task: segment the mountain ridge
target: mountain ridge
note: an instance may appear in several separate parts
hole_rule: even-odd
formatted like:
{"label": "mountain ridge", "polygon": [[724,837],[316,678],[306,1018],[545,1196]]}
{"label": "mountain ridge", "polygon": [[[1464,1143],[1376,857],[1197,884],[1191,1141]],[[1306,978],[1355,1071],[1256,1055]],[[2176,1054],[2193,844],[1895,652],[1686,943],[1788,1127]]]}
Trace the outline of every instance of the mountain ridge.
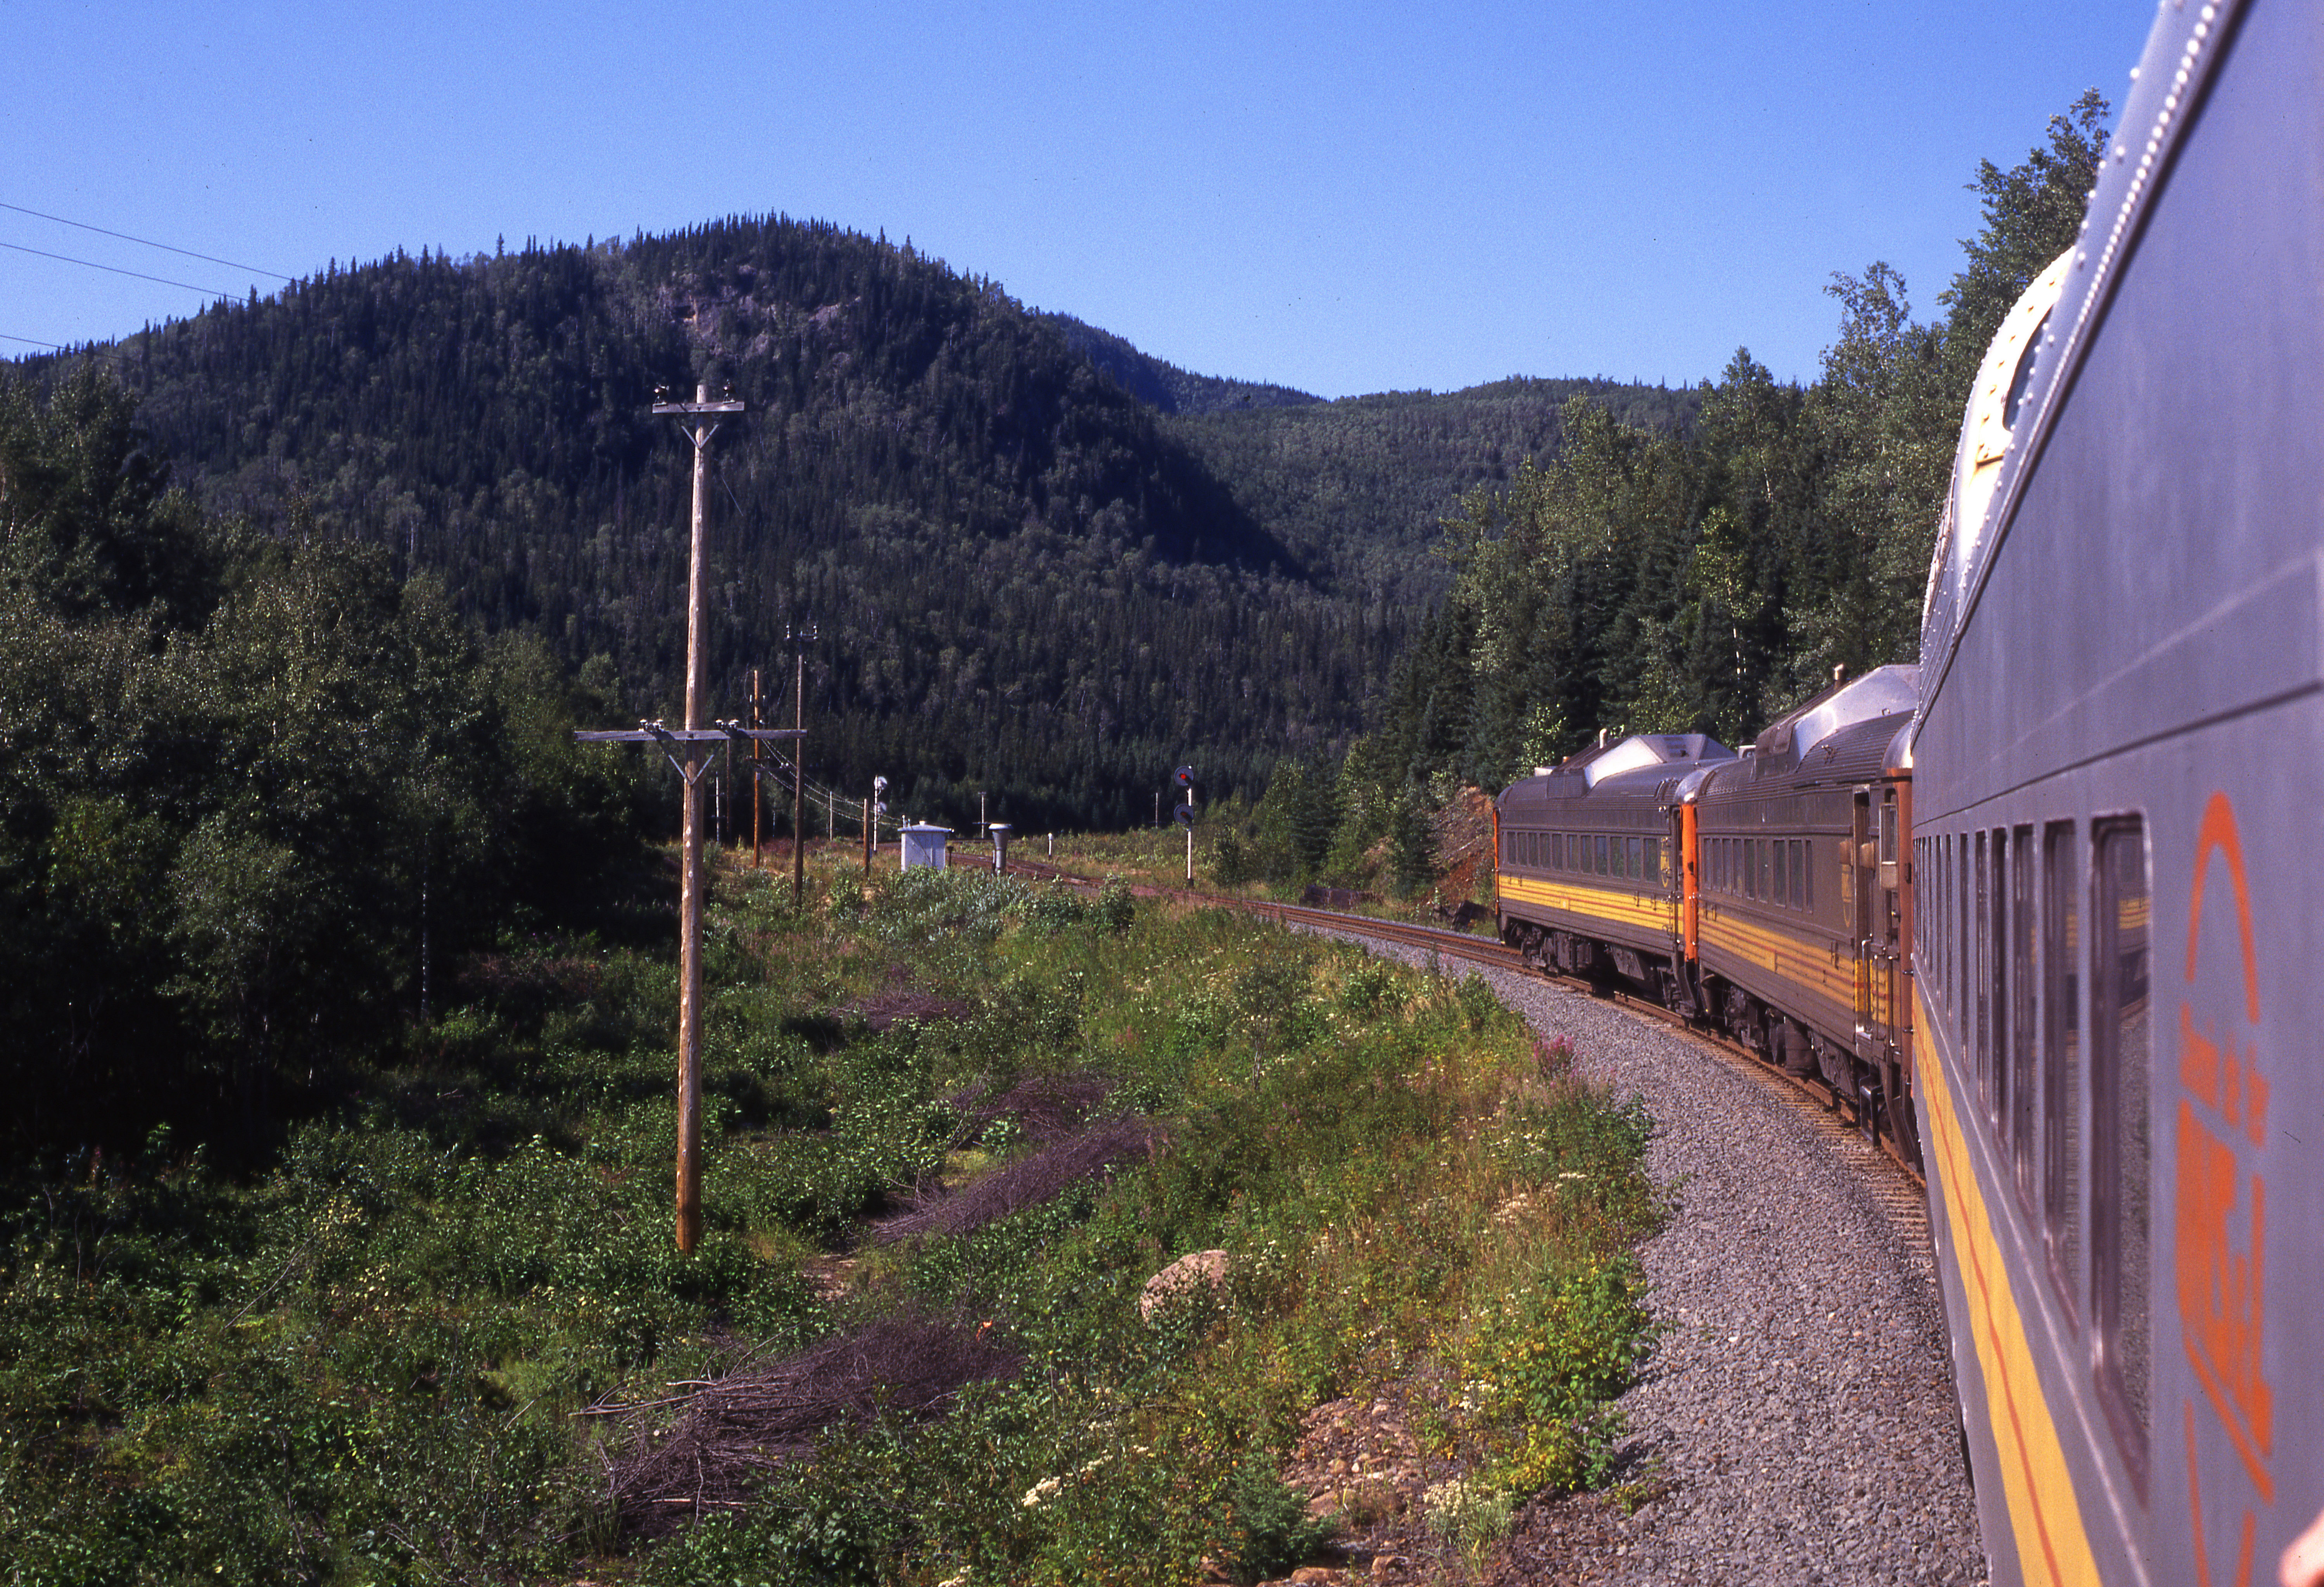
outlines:
{"label": "mountain ridge", "polygon": [[[671,715],[683,662],[687,448],[648,412],[655,386],[732,385],[749,412],[714,445],[711,668],[722,715],[738,712],[749,669],[788,659],[781,635],[812,621],[810,770],[843,788],[883,772],[915,811],[961,817],[988,789],[995,816],[1033,824],[1127,825],[1172,764],[1201,761],[1215,788],[1256,792],[1277,758],[1343,747],[1443,578],[1427,549],[1461,492],[1554,439],[1547,400],[1393,398],[1324,402],[1285,387],[1191,374],[1068,316],[1030,313],[991,281],[827,223],[736,216],[659,236],[331,266],[269,300],[227,304],[115,343],[112,355],[178,479],[208,508],[281,534],[336,533],[388,548],[404,573],[432,573],[471,620],[540,632],[568,665],[610,681],[637,715]],[[1424,431],[1439,452],[1421,484],[1389,484]],[[1286,434],[1302,452],[1286,473],[1261,466]],[[1344,464],[1350,422],[1367,427],[1361,468]],[[69,359],[22,360],[37,375]]]}

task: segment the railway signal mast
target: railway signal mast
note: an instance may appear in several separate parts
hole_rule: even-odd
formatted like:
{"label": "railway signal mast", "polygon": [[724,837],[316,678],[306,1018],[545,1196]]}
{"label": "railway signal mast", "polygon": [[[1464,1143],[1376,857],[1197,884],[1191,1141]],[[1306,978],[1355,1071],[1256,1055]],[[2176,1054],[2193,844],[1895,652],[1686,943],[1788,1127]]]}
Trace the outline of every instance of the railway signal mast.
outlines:
{"label": "railway signal mast", "polygon": [[1194,877],[1194,843],[1193,831],[1196,817],[1194,800],[1194,770],[1190,765],[1180,765],[1174,773],[1174,782],[1179,792],[1179,801],[1174,808],[1174,819],[1185,829],[1185,867],[1186,885],[1191,888]]}
{"label": "railway signal mast", "polygon": [[682,1252],[691,1252],[698,1242],[701,1230],[700,1153],[701,910],[704,891],[701,782],[714,752],[744,739],[756,750],[761,740],[803,738],[801,729],[770,730],[733,722],[705,724],[706,668],[705,523],[707,500],[706,453],[709,442],[725,416],[742,413],[746,404],[731,397],[710,401],[706,385],[698,385],[693,402],[669,402],[666,389],[658,389],[652,413],[676,417],[695,450],[688,583],[687,654],[684,728],[673,731],[659,721],[641,722],[636,730],[576,732],[580,742],[651,742],[659,744],[682,779],[683,789],[678,1106],[678,1124],[676,1198],[676,1242]]}

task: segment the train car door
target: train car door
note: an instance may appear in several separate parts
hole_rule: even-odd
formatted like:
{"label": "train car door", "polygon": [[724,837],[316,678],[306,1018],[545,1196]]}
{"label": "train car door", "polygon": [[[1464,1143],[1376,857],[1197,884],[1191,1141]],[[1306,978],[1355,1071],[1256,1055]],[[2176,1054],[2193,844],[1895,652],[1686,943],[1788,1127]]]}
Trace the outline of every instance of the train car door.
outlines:
{"label": "train car door", "polygon": [[1908,992],[1903,983],[1908,971],[1903,939],[1901,815],[1895,786],[1879,789],[1876,854],[1877,887],[1873,936],[1876,990],[1874,1014],[1885,1051],[1880,1056],[1884,1066],[1895,1056],[1900,1042],[1898,1013],[1909,1012]]}
{"label": "train car door", "polygon": [[[1852,902],[1851,935],[1854,944],[1856,1038],[1857,1056],[1877,1065],[1885,1057],[1891,1040],[1895,948],[1893,938],[1894,890],[1882,889],[1878,832],[1884,818],[1872,803],[1873,789],[1866,789],[1855,793],[1850,836],[1843,859],[1851,869],[1847,894]],[[1885,805],[1886,818],[1893,843],[1894,805]]]}

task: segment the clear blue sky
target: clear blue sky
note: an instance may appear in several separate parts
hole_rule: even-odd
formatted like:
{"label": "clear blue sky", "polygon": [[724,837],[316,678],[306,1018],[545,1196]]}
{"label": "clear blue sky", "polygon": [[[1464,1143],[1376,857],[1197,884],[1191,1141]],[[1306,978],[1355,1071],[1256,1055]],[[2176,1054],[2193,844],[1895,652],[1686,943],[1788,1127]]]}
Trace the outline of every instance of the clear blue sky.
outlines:
{"label": "clear blue sky", "polygon": [[[1980,156],[2014,165],[2085,87],[2119,105],[2153,14],[2136,0],[1721,3],[1414,6],[1163,1],[1141,5],[440,4],[121,5],[0,0],[8,81],[0,106],[0,201],[289,275],[424,245],[462,256],[496,244],[663,231],[727,214],[779,211],[889,235],[998,281],[1027,305],[1072,313],[1195,372],[1275,381],[1325,394],[1464,386],[1509,374],[1601,374],[1682,383],[1715,374],[1741,343],[1784,378],[1811,378],[1837,324],[1823,283],[1883,258],[1903,270],[1924,318],[1978,221],[1968,182]],[[240,295],[277,281],[1,210],[0,334],[57,343],[107,338],[202,307],[204,294],[16,252],[34,248]]]}

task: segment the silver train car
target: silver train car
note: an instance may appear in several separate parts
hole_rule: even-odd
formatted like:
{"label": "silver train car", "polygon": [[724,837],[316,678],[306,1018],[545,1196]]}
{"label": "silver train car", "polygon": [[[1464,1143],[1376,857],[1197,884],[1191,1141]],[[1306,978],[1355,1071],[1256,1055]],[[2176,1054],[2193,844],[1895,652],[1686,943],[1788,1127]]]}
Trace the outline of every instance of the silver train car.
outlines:
{"label": "silver train car", "polygon": [[1912,735],[1915,1090],[1945,1300],[1993,1581],[2239,1586],[2276,1579],[2280,1557],[2324,1509],[2324,1075],[2314,1029],[2324,852],[2311,802],[2324,781],[2324,10],[2313,0],[2169,0],[2160,10],[2078,244],[2035,282],[1993,344],[1970,406],[1924,608],[1921,700]]}

